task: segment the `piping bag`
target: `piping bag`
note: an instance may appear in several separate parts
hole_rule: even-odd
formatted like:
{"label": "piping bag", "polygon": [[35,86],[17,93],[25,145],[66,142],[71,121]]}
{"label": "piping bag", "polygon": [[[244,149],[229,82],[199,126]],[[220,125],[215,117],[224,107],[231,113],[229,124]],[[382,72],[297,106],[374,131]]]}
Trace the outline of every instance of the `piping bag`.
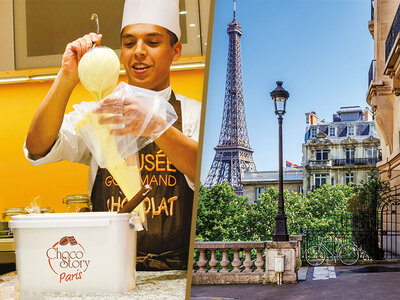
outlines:
{"label": "piping bag", "polygon": [[[120,66],[119,59],[112,49],[105,47],[94,47],[83,55],[78,65],[78,75],[85,88],[93,94],[97,102],[108,96],[122,100],[121,114],[96,114],[91,111],[85,113],[82,119],[78,121],[75,128],[77,133],[81,136],[99,166],[107,169],[117,182],[128,201],[133,199],[140,191],[142,187],[138,151],[155,140],[167,130],[177,119],[176,112],[170,103],[159,93],[127,84],[123,82],[116,86],[118,81]],[[111,130],[117,127],[110,124],[104,125],[99,123],[99,118],[103,116],[122,116],[122,108],[125,98],[133,98],[146,108],[146,118],[138,135],[129,134],[122,136],[117,136],[110,134]],[[134,211],[138,213],[143,224],[146,220],[144,206],[142,202],[143,198],[134,205]],[[151,121],[155,116],[164,120],[163,125],[151,127],[151,132],[147,132]],[[92,17],[96,22],[98,29],[98,17]],[[134,117],[125,115],[134,121]],[[142,134],[146,131],[146,135]]]}
{"label": "piping bag", "polygon": [[[137,155],[137,148],[132,140],[132,147],[131,155],[123,157],[119,153],[116,141],[116,137],[110,134],[111,126],[100,125],[98,120],[101,115],[88,111],[76,125],[76,130],[78,134],[82,136],[98,164],[102,167],[107,169],[117,182],[127,199],[132,199],[141,189],[141,181]],[[83,55],[78,65],[78,74],[81,82],[86,89],[93,94],[97,102],[111,93],[116,86],[118,81],[120,68],[119,58],[113,50],[107,47],[93,47]],[[138,204],[135,209],[140,217],[142,224],[146,219],[143,204]],[[99,34],[99,26],[97,14],[92,14],[91,19],[96,22],[97,30],[97,34]]]}

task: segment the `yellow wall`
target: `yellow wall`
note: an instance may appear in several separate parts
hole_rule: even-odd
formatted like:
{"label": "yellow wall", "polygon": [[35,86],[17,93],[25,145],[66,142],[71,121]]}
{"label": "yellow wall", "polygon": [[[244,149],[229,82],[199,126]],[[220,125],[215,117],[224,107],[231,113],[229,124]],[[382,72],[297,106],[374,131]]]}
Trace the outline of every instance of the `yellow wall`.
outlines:
{"label": "yellow wall", "polygon": [[[43,83],[28,83],[4,85],[0,85],[0,109],[1,113],[0,124],[0,214],[7,207],[26,207],[36,196],[40,195],[41,206],[52,206],[58,212],[64,211],[62,200],[66,195],[87,193],[87,185],[88,167],[74,163],[66,162],[61,162],[35,167],[26,160],[22,149],[26,134],[32,118],[36,110],[53,82],[45,82]],[[202,97],[204,70],[196,70],[174,71],[171,78],[171,85],[175,92],[200,101]],[[89,101],[94,98],[79,84],[73,93],[66,111],[71,112],[73,104],[83,101]],[[125,75],[121,80],[126,81]]]}

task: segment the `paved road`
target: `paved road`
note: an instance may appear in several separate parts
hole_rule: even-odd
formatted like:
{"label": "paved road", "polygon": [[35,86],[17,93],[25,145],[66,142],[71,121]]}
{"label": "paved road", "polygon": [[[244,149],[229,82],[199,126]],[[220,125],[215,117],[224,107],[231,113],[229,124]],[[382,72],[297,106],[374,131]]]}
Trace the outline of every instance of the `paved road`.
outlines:
{"label": "paved road", "polygon": [[309,268],[306,281],[301,281],[297,284],[285,284],[280,286],[274,285],[227,285],[193,286],[191,292],[191,299],[196,300],[214,300],[219,299],[228,300],[239,299],[243,300],[260,299],[340,299],[360,299],[364,300],[371,299],[377,300],[384,299],[400,299],[400,264],[384,264],[380,265],[367,265],[345,266],[325,267]]}

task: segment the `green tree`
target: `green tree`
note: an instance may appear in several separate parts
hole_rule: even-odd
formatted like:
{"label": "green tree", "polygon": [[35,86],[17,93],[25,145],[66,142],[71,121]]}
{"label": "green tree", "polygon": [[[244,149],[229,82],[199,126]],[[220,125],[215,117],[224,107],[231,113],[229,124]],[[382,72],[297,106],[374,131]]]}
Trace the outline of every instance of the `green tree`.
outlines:
{"label": "green tree", "polygon": [[307,197],[304,198],[305,202],[304,207],[307,213],[307,217],[304,220],[303,226],[306,228],[324,231],[340,231],[348,227],[350,215],[347,209],[347,203],[348,199],[354,196],[354,186],[346,185],[338,185],[334,186],[328,185],[323,185],[314,191],[307,194]]}
{"label": "green tree", "polygon": [[[208,189],[202,186],[200,188],[197,225],[197,240],[218,241],[228,240],[232,241],[243,240],[263,241],[271,239],[275,228],[275,217],[277,213],[278,192],[277,188],[270,188],[265,191],[258,200],[258,203],[248,204],[248,199],[236,196],[233,190],[226,182]],[[289,234],[299,234],[300,228],[326,231],[331,230],[341,230],[347,224],[343,224],[350,214],[347,209],[347,200],[354,195],[354,187],[343,185],[333,186],[325,185],[305,197],[295,192],[284,191],[285,209]]]}
{"label": "green tree", "polygon": [[[246,223],[246,235],[252,240],[271,240],[275,229],[275,219],[278,209],[278,197],[279,193],[276,188],[268,188],[261,196],[258,200],[258,203],[250,204],[247,212]],[[298,234],[300,226],[299,221],[300,220],[304,219],[306,214],[303,209],[304,203],[301,194],[284,190],[285,208],[285,213],[287,217],[288,234]]]}
{"label": "green tree", "polygon": [[388,194],[389,190],[389,184],[380,180],[379,178],[372,178],[371,180],[355,188],[355,195],[348,200],[348,210],[352,216],[352,229],[354,242],[361,248],[367,252],[369,256],[375,259],[382,259],[384,253],[379,247],[379,243],[377,230],[379,222],[379,209],[381,205],[383,195]]}
{"label": "green tree", "polygon": [[198,212],[196,231],[197,240],[216,241],[236,241],[241,240],[243,236],[247,207],[247,199],[242,197],[238,197],[228,183],[224,182],[222,184],[216,185],[209,190],[203,186],[200,187],[199,195]]}

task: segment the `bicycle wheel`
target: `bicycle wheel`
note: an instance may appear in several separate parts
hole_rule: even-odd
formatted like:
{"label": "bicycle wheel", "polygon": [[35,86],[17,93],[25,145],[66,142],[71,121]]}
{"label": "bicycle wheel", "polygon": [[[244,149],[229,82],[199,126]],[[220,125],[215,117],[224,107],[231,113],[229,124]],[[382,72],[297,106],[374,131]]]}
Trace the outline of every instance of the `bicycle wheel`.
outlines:
{"label": "bicycle wheel", "polygon": [[310,247],[306,250],[305,257],[307,262],[312,266],[317,266],[322,265],[326,258],[326,251],[321,247],[317,245],[315,245]]}
{"label": "bicycle wheel", "polygon": [[372,260],[372,258],[368,255],[367,251],[363,250],[360,250],[359,253],[359,260]]}
{"label": "bicycle wheel", "polygon": [[355,245],[351,244],[345,244],[341,246],[338,252],[338,257],[341,262],[345,265],[353,265],[358,261],[359,257],[359,253],[358,249]]}

